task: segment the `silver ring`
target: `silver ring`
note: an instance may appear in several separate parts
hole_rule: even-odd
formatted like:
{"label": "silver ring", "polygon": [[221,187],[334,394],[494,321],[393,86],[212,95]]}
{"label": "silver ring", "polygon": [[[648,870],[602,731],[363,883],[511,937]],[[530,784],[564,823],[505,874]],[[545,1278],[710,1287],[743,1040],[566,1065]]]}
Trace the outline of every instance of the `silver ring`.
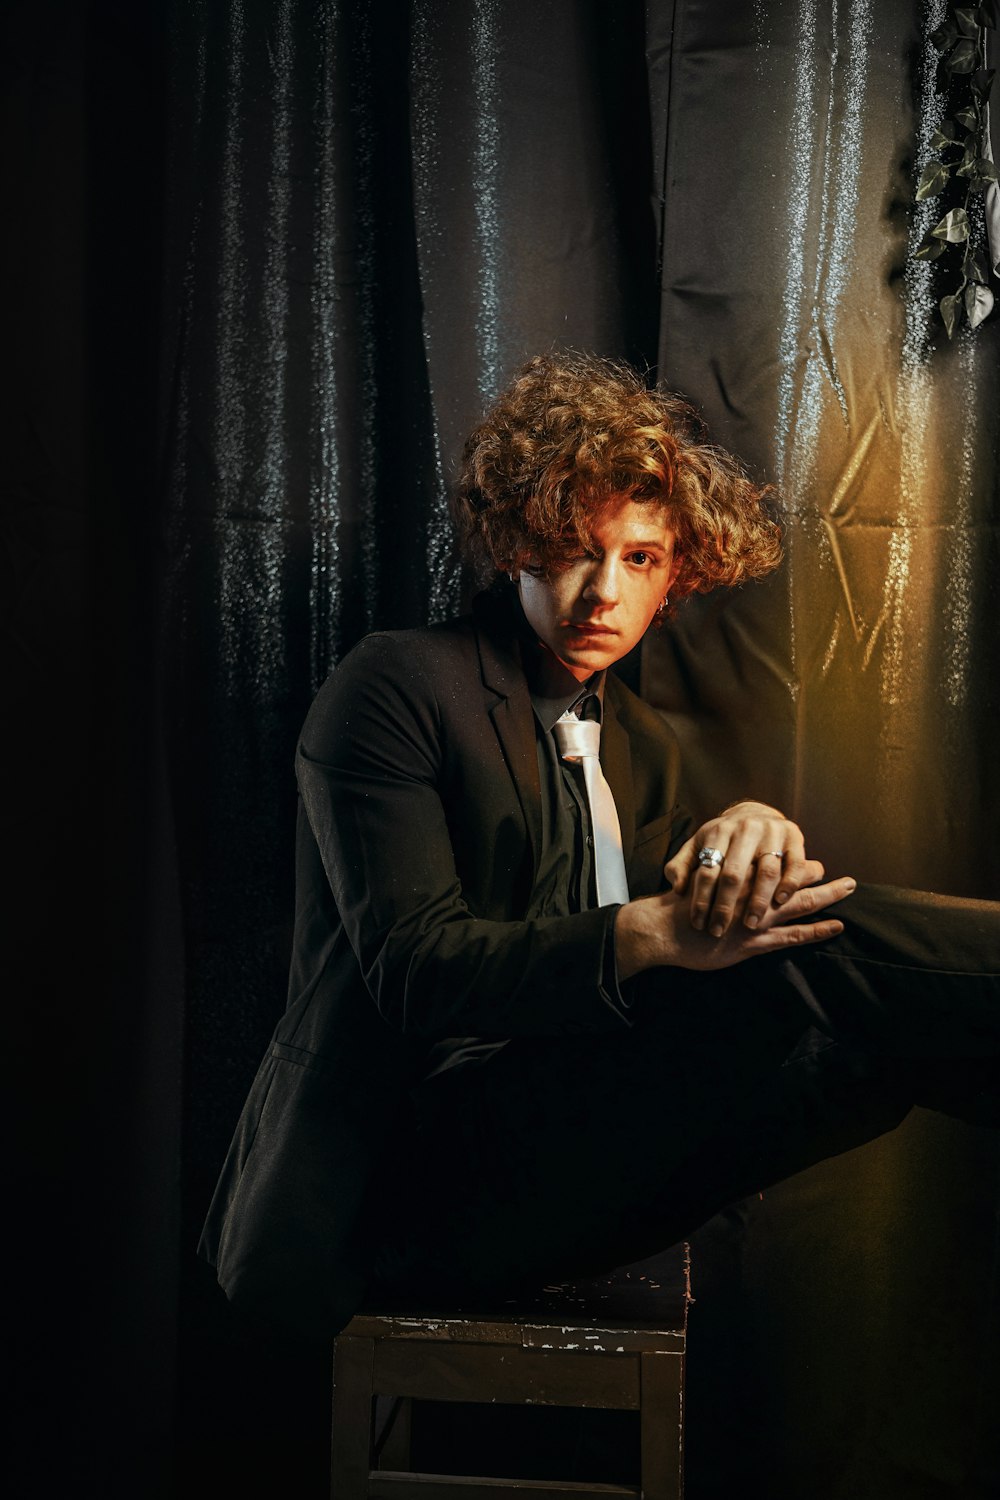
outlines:
{"label": "silver ring", "polygon": [[699,851],[697,856],[699,865],[706,868],[718,868],[722,865],[724,856],[722,852],[717,849],[707,846],[703,846]]}
{"label": "silver ring", "polygon": [[785,851],[765,851],[757,856],[758,858],[769,857],[774,857],[782,860],[785,856]]}

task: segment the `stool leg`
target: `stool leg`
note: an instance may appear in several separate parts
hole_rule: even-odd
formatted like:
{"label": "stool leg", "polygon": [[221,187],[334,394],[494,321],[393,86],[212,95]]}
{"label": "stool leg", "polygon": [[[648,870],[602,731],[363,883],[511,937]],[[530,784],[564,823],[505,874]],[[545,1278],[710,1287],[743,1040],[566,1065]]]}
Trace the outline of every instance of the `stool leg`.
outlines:
{"label": "stool leg", "polygon": [[366,1500],[372,1460],[373,1378],[374,1340],[341,1335],[334,1342],[334,1356],[331,1455],[331,1500]]}
{"label": "stool leg", "polygon": [[681,1356],[669,1353],[643,1353],[640,1358],[640,1436],[642,1500],[681,1500],[683,1493],[682,1448],[682,1400],[683,1360]]}

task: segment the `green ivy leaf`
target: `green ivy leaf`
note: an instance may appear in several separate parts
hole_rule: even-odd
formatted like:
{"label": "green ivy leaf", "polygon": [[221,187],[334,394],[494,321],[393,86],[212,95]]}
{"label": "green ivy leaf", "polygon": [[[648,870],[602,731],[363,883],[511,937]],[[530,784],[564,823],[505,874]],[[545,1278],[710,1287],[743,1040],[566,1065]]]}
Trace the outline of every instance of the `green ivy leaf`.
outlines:
{"label": "green ivy leaf", "polygon": [[971,73],[976,68],[978,60],[978,49],[972,41],[962,38],[956,44],[952,51],[943,61],[944,68],[951,73]]}
{"label": "green ivy leaf", "polygon": [[[981,154],[984,149],[985,110],[996,70],[983,68],[984,30],[996,27],[1000,0],[986,0],[980,4],[949,7],[946,19],[930,36],[941,57],[939,66],[952,80],[953,114],[932,131],[930,145],[935,157],[923,164],[914,193],[917,203],[937,197],[956,175],[967,179],[966,206],[950,209],[924,236],[911,258],[932,263],[941,258],[950,243],[961,246],[961,270],[956,277],[957,260],[944,277],[955,289],[939,301],[939,312],[950,341],[965,316],[971,329],[977,328],[995,308],[990,271],[983,254],[973,247],[968,211],[970,192],[981,192],[998,181],[997,165]],[[968,85],[953,81],[968,77]]]}
{"label": "green ivy leaf", "polygon": [[968,249],[963,264],[963,272],[968,280],[985,286],[989,280],[985,262],[980,254]]}
{"label": "green ivy leaf", "polygon": [[936,160],[928,163],[924,168],[916,190],[915,197],[918,202],[936,196],[946,185],[949,179],[949,168],[941,162]]}
{"label": "green ivy leaf", "polygon": [[950,340],[961,314],[961,302],[959,294],[945,296],[939,303],[939,309],[949,338]]}
{"label": "green ivy leaf", "polygon": [[945,52],[958,38],[958,31],[953,21],[948,19],[932,33],[930,39],[932,43],[939,52]]}
{"label": "green ivy leaf", "polygon": [[985,193],[993,183],[998,181],[997,169],[994,163],[985,158],[979,158],[976,167],[970,178],[970,186],[973,193]]}
{"label": "green ivy leaf", "polygon": [[964,299],[966,313],[970,324],[970,328],[975,329],[988,317],[994,306],[994,295],[988,287],[981,285],[968,285],[965,290]]}
{"label": "green ivy leaf", "polygon": [[951,209],[928,234],[934,238],[953,243],[959,243],[968,239],[969,225],[966,211],[962,208]]}
{"label": "green ivy leaf", "polygon": [[944,150],[953,145],[959,144],[960,136],[959,128],[953,120],[946,120],[932,134],[930,144],[933,150]]}

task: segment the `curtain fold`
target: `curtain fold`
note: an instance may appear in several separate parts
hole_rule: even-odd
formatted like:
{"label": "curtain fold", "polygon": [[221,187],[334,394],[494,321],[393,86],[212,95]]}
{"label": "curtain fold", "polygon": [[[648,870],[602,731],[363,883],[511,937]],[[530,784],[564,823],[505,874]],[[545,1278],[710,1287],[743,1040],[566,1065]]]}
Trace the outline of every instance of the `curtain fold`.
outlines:
{"label": "curtain fold", "polygon": [[[704,811],[753,790],[794,815],[830,872],[997,899],[998,851],[983,833],[998,822],[992,744],[1000,681],[991,641],[997,598],[998,325],[948,341],[935,313],[934,271],[910,260],[934,206],[911,212],[914,142],[926,142],[946,111],[929,36],[945,9],[795,0],[721,19],[712,4],[680,6],[667,94],[660,374],[697,396],[714,435],[776,484],[787,557],[778,576],[726,598],[695,600],[645,652],[643,687],[679,730],[694,803]],[[893,1135],[812,1170],[738,1210],[726,1275],[743,1295],[706,1301],[702,1344],[695,1307],[693,1362],[710,1350],[716,1401],[739,1411],[744,1460],[766,1472],[774,1494],[872,1495],[987,1495],[996,1483],[997,1455],[985,1414],[997,1392],[996,1142],[919,1110]],[[692,1405],[693,1438],[704,1470],[725,1493],[728,1460],[713,1458],[711,1421]],[[948,1325],[929,1332],[925,1309],[945,1294]],[[953,1372],[944,1383],[934,1376],[938,1359]]]}

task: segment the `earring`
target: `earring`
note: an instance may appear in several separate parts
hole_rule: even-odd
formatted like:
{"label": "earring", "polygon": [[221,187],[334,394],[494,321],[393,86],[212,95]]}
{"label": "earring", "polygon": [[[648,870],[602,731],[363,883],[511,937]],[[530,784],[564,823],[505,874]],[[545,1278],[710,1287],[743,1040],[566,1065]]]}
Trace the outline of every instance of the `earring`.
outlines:
{"label": "earring", "polygon": [[665,595],[658,605],[655,613],[657,618],[662,617],[664,611],[669,604],[669,595]]}

